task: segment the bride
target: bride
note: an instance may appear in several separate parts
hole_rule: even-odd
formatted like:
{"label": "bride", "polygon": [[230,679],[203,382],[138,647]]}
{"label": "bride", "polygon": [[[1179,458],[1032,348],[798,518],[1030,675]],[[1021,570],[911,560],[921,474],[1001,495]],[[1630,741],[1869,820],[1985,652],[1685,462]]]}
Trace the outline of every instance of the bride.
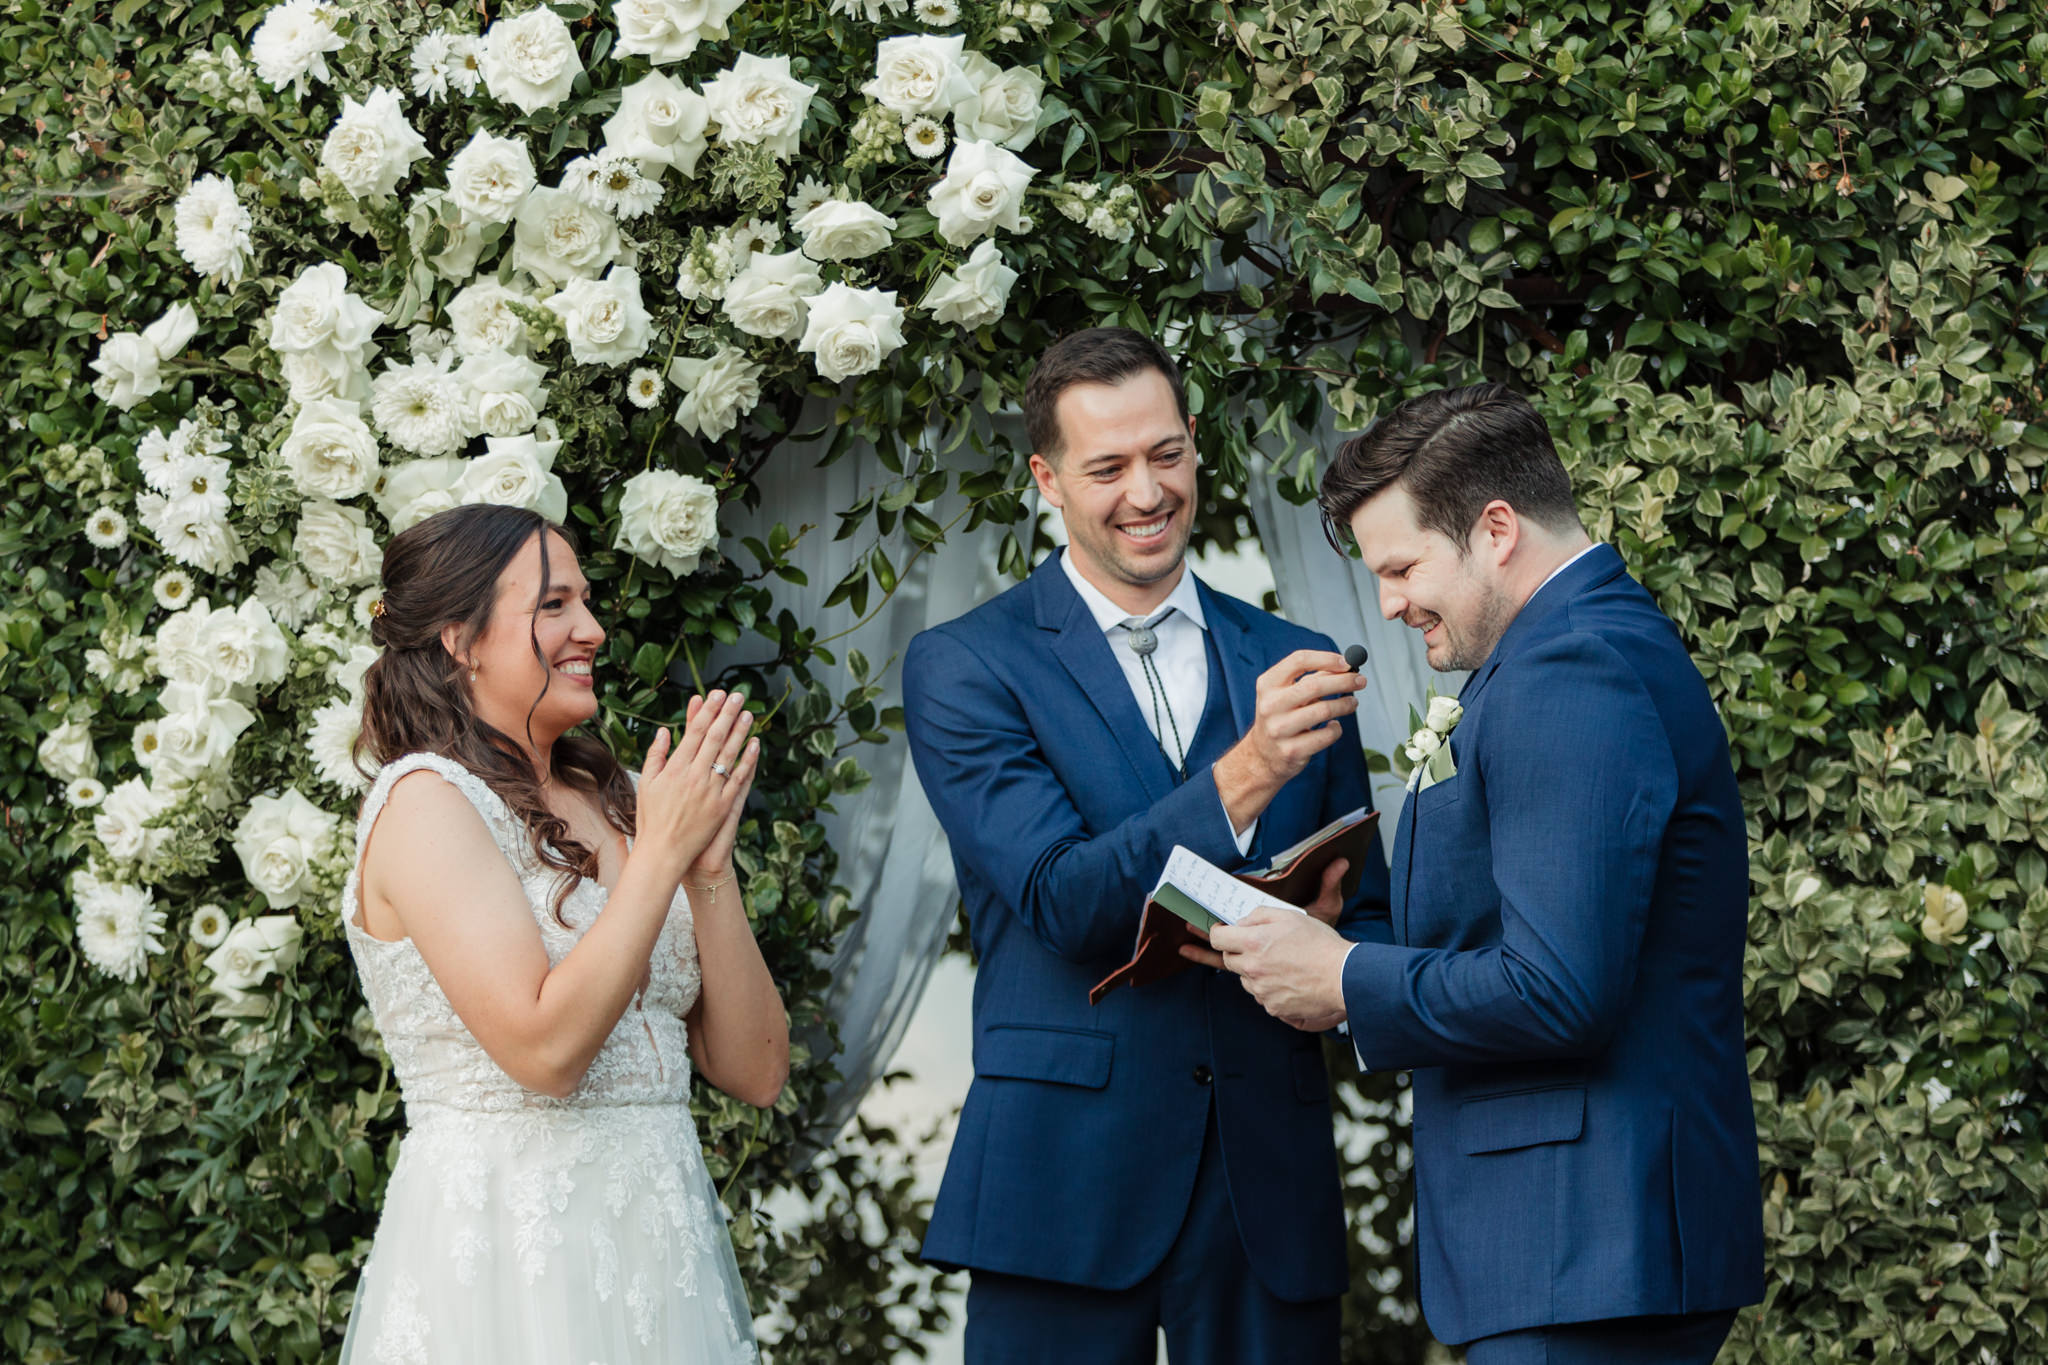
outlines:
{"label": "bride", "polygon": [[787,1017],[747,921],[730,858],[760,750],[740,695],[715,692],[690,702],[681,736],[656,735],[636,784],[601,741],[572,730],[598,713],[593,671],[604,636],[569,540],[536,513],[505,506],[465,506],[427,518],[387,546],[358,751],[382,766],[359,814],[357,862],[343,893],[346,930],[366,995],[403,1092],[408,1124],[340,1358],[347,1365],[566,1365],[754,1360],[749,1308],[689,1108],[692,1070],[745,1103],[772,1106],[788,1072]]}

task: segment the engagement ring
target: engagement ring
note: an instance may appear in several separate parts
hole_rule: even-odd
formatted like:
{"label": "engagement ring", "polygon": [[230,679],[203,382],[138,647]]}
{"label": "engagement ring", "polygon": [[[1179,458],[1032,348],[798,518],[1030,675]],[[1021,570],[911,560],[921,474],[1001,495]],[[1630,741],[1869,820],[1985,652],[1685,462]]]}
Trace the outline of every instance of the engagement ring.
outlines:
{"label": "engagement ring", "polygon": [[713,772],[722,777],[728,776],[730,772],[729,768],[720,762],[714,761],[710,766]]}

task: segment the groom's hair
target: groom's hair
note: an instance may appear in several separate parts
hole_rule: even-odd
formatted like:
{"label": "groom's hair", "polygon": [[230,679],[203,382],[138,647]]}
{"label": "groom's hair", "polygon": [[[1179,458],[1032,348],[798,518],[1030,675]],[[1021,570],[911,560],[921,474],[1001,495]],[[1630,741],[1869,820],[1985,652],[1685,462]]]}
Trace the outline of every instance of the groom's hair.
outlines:
{"label": "groom's hair", "polygon": [[1063,450],[1063,437],[1058,424],[1056,409],[1060,395],[1075,384],[1090,383],[1114,386],[1145,370],[1156,370],[1168,379],[1183,428],[1190,416],[1182,376],[1172,359],[1157,343],[1135,330],[1119,327],[1097,327],[1070,333],[1053,344],[1039,359],[1025,386],[1023,409],[1032,450],[1049,461],[1057,461]]}
{"label": "groom's hair", "polygon": [[1347,553],[1351,517],[1367,502],[1397,482],[1410,492],[1421,527],[1443,533],[1465,556],[1469,534],[1483,509],[1495,499],[1507,502],[1519,516],[1558,532],[1581,528],[1569,481],[1543,418],[1525,398],[1502,384],[1484,384],[1432,392],[1407,400],[1342,445],[1322,481],[1319,498],[1326,537],[1340,553]]}

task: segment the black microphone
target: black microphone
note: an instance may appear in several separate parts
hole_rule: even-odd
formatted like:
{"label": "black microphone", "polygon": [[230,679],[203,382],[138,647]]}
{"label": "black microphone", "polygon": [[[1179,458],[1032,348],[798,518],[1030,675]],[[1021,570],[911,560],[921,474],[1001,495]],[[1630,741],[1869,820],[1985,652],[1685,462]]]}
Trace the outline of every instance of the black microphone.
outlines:
{"label": "black microphone", "polygon": [[1353,644],[1345,649],[1343,656],[1347,665],[1354,673],[1360,671],[1368,658],[1368,650],[1361,644]]}

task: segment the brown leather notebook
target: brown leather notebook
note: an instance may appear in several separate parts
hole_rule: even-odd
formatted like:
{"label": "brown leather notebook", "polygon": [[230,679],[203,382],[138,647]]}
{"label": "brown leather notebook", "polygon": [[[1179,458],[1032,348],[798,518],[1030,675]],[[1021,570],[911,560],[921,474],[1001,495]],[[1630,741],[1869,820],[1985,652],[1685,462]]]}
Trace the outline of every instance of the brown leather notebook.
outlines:
{"label": "brown leather notebook", "polygon": [[[1305,907],[1313,900],[1329,863],[1340,857],[1349,862],[1340,887],[1346,900],[1356,892],[1378,819],[1378,811],[1360,811],[1340,818],[1280,854],[1264,869],[1234,874],[1236,879],[1290,905]],[[1189,930],[1190,917],[1207,926],[1218,921],[1195,901],[1171,885],[1163,885],[1144,907],[1134,952],[1130,961],[1092,988],[1089,1003],[1096,1004],[1117,987],[1150,985],[1194,964],[1179,955],[1181,945],[1202,942]]]}

